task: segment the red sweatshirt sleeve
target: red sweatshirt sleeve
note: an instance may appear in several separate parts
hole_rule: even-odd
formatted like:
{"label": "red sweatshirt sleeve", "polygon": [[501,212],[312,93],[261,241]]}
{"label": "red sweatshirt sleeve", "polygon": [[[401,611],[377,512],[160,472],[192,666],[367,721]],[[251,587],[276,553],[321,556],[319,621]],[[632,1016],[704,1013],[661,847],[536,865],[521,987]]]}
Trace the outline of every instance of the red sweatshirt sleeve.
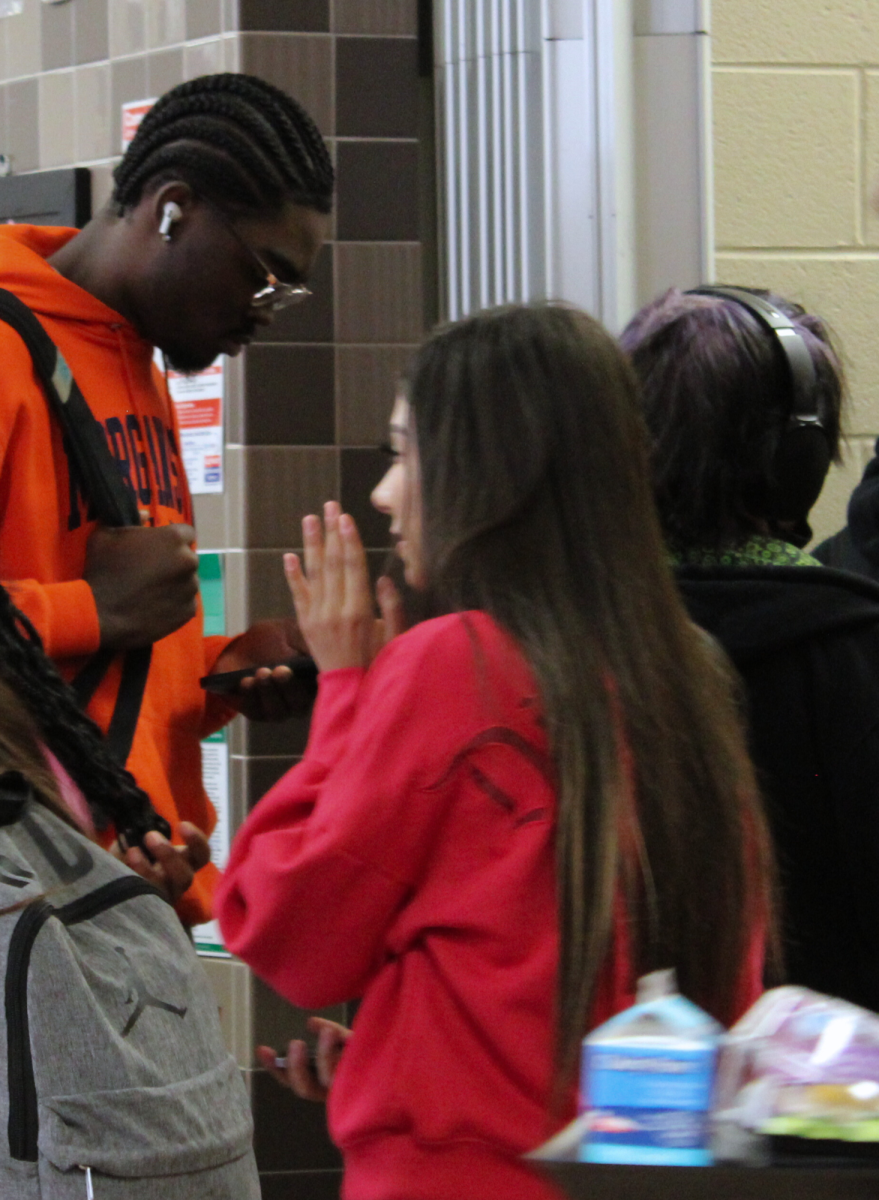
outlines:
{"label": "red sweatshirt sleeve", "polygon": [[445,815],[442,788],[427,788],[428,779],[438,779],[450,742],[448,696],[456,693],[455,673],[444,653],[441,668],[425,646],[420,628],[392,642],[365,677],[359,670],[335,671],[322,676],[306,756],[258,805],[238,835],[217,900],[217,912],[227,946],[281,994],[302,1007],[317,1008],[361,994],[379,962],[387,928],[416,885]]}

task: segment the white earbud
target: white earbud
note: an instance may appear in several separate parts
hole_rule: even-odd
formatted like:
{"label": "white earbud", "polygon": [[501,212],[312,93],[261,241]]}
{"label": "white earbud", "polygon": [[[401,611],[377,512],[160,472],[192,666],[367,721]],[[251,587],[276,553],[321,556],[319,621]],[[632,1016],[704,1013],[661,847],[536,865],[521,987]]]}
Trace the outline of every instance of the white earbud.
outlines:
{"label": "white earbud", "polygon": [[164,205],[162,218],[159,228],[159,233],[166,242],[171,242],[171,229],[174,223],[180,220],[183,215],[181,208],[176,202],[170,201]]}

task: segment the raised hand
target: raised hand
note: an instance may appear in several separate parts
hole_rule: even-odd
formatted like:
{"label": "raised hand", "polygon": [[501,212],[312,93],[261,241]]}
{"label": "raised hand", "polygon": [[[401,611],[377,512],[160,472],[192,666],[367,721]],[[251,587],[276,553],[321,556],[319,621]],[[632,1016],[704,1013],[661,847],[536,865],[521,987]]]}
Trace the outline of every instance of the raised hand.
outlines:
{"label": "raised hand", "polygon": [[317,515],[309,515],[303,519],[304,569],[297,554],[284,555],[284,567],[296,611],[299,628],[320,670],[368,666],[382,645],[403,629],[403,612],[400,597],[390,580],[385,578],[379,581],[377,596],[381,617],[376,619],[365,553],[355,523],[333,500],[324,505],[323,528]]}

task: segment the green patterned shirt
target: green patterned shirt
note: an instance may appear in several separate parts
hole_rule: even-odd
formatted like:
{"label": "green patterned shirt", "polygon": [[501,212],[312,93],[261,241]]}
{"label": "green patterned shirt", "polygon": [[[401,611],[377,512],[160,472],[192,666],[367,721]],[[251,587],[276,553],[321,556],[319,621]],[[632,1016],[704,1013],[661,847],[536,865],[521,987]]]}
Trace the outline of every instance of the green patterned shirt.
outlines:
{"label": "green patterned shirt", "polygon": [[714,567],[719,566],[744,567],[758,565],[822,566],[818,560],[791,544],[780,539],[768,536],[755,535],[747,541],[728,545],[718,548],[690,547],[683,549],[670,549],[672,564],[680,566]]}

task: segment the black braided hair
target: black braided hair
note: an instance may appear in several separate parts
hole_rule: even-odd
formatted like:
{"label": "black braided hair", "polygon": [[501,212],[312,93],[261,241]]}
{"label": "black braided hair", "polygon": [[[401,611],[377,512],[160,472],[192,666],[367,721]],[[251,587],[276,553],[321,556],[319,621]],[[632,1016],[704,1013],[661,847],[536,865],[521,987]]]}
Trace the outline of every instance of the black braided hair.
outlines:
{"label": "black braided hair", "polygon": [[15,694],[30,716],[44,745],[56,756],[85,796],[97,828],[106,828],[111,821],[120,832],[135,827],[151,828],[152,807],[149,797],[111,754],[101,730],[79,707],[75,695],[43,651],[41,639],[31,623],[13,604],[9,593],[0,585],[0,677]]}
{"label": "black braided hair", "polygon": [[165,92],[144,117],[126,153],[114,171],[114,203],[120,213],[139,202],[145,190],[177,178],[189,184],[196,193],[221,204],[253,211],[275,211],[286,200],[326,213],[330,212],[335,175],[327,148],[313,120],[296,100],[262,79],[245,74],[224,73],[199,77]]}

